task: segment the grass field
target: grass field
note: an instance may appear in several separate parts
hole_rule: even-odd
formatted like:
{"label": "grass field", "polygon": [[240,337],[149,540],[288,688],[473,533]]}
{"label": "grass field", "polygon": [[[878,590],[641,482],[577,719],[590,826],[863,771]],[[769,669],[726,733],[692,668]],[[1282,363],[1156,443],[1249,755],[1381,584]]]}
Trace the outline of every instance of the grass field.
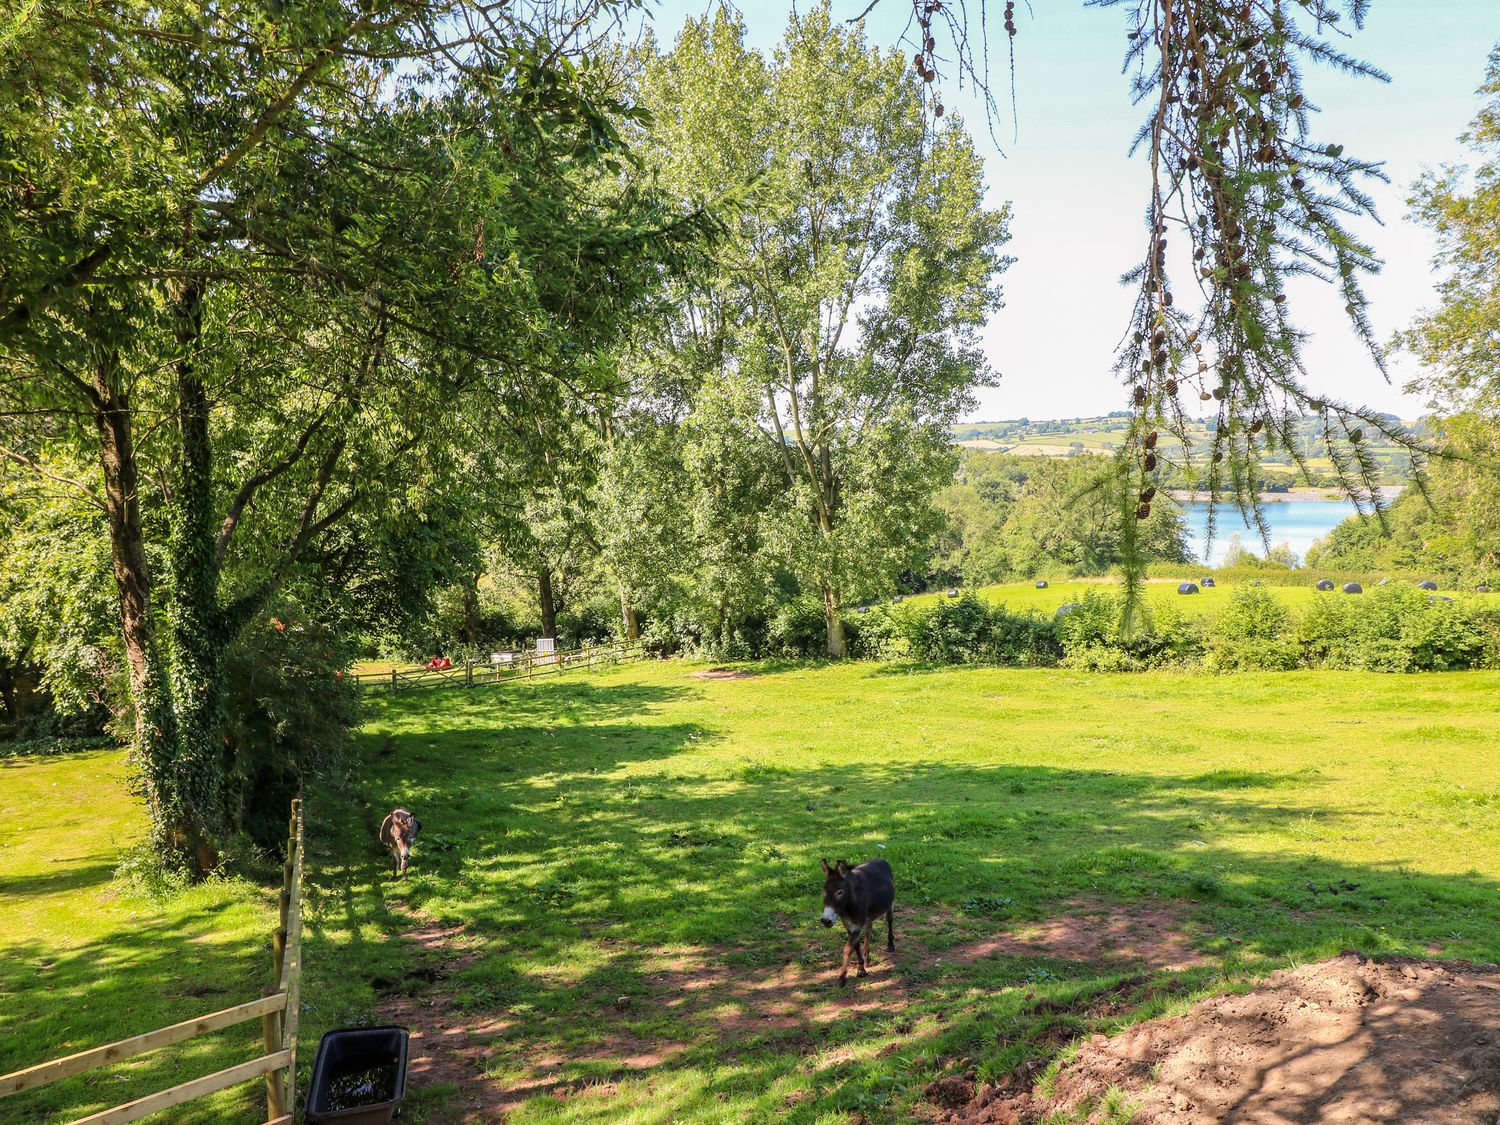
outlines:
{"label": "grass field", "polygon": [[[948,1074],[1039,1074],[1073,1042],[1345,948],[1500,960],[1500,768],[1491,749],[1500,730],[1500,674],[1097,675],[1056,671],[757,664],[741,679],[696,679],[703,666],[670,661],[527,685],[418,693],[374,701],[349,786],[312,793],[303,1077],[318,1035],[329,1027],[395,1017],[463,1047],[468,1071],[414,1074],[408,1114],[414,1122],[450,1120],[478,1089],[518,1122],[905,1121],[928,1082]],[[267,975],[268,892],[241,879],[151,896],[112,876],[143,820],[118,751],[3,761],[4,869],[0,881],[0,1069],[20,1066],[221,1007],[257,993]],[[888,856],[898,878],[897,952],[842,992],[834,986],[839,938],[818,925],[820,858]],[[0,1104],[4,1121],[58,1122],[247,1057],[257,1041],[253,1025]],[[410,881],[392,884],[373,830],[393,803],[415,808],[425,823]],[[249,1120],[256,1086],[159,1118],[195,1123]]]}
{"label": "grass field", "polygon": [[[1119,590],[1119,581],[1113,578],[1049,580],[1047,589],[1036,589],[1034,582],[1004,583],[978,588],[975,592],[987,601],[1002,604],[1015,611],[1037,611],[1050,616],[1063,604],[1080,601],[1086,592]],[[1152,607],[1168,607],[1189,618],[1212,617],[1227,605],[1240,584],[1222,581],[1193,595],[1178,595],[1178,580],[1150,579],[1146,581],[1146,601]],[[1271,586],[1267,586],[1275,596],[1295,612],[1300,612],[1317,599],[1349,597],[1338,590],[1323,593],[1312,586]],[[935,591],[906,597],[903,604],[922,605],[946,599],[945,591]],[[1459,601],[1500,599],[1498,594],[1483,595],[1467,591],[1444,590],[1443,594]],[[1204,572],[1202,568],[1184,567],[1183,579],[1197,583]]]}
{"label": "grass field", "polygon": [[[274,915],[269,892],[246,880],[215,880],[191,889],[151,894],[114,877],[122,856],[145,825],[144,808],[129,791],[124,751],[112,750],[39,758],[0,758],[0,1073],[254,999],[271,977],[269,941]],[[0,1121],[46,1122],[72,1119],[259,1055],[259,1021],[0,1102]],[[251,1098],[248,1086],[172,1112],[171,1121],[205,1123],[244,1120]]]}
{"label": "grass field", "polygon": [[[927,1081],[963,1069],[987,1079],[1046,1064],[1078,1036],[1107,1031],[1289,963],[1327,957],[1345,948],[1500,960],[1500,769],[1491,750],[1500,727],[1500,674],[1395,677],[1317,672],[1229,677],[872,666],[749,666],[750,679],[695,680],[692,665],[665,663],[513,689],[418,693],[377,704],[365,732],[356,795],[315,798],[308,1029],[413,1012],[463,1049],[514,1121],[660,1122],[905,1120]],[[839,939],[817,925],[821,856],[854,858],[888,856],[899,885],[898,952],[844,992],[832,987]],[[1111,961],[1111,936],[1082,956],[1048,934],[1165,923],[1181,971]],[[426,822],[409,882],[391,884],[372,834],[384,810],[402,802]],[[414,1081],[413,1118],[442,1121],[463,1104],[456,1086]]]}
{"label": "grass field", "polygon": [[[1013,611],[1035,611],[1048,615],[1053,615],[1062,604],[1079,602],[1087,592],[1119,590],[1119,581],[1112,578],[1050,580],[1047,589],[1036,589],[1034,582],[996,584],[979,588],[975,592],[986,601],[1003,604]],[[1168,606],[1189,618],[1213,616],[1227,605],[1237,586],[1227,582],[1200,590],[1199,595],[1177,595],[1177,581],[1153,579],[1146,582],[1146,601],[1151,606]],[[1298,612],[1317,597],[1346,596],[1321,592],[1310,586],[1288,586],[1273,588],[1273,595]],[[918,605],[944,600],[946,595],[941,591],[905,597],[904,603]],[[1184,568],[1184,579],[1198,582],[1201,569]]]}

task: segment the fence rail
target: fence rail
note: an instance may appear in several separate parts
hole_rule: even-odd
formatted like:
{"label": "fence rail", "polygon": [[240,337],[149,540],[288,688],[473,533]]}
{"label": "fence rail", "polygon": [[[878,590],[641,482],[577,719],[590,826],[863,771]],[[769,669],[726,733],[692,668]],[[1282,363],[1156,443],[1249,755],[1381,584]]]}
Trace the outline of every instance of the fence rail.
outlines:
{"label": "fence rail", "polygon": [[295,1096],[297,1037],[301,979],[301,913],[304,863],[302,806],[299,798],[292,803],[282,889],[279,898],[279,924],[273,935],[274,984],[265,996],[209,1014],[29,1067],[0,1077],[0,1098],[33,1089],[152,1051],[260,1018],[263,1024],[263,1054],[258,1057],[73,1121],[70,1125],[121,1125],[260,1077],[265,1077],[268,1125],[290,1125]]}
{"label": "fence rail", "polygon": [[355,678],[363,687],[394,692],[421,687],[466,687],[533,679],[546,675],[559,675],[571,671],[582,671],[643,657],[644,651],[640,642],[613,642],[606,644],[553,652],[522,652],[502,654],[508,659],[487,664],[473,661],[443,669],[436,669],[419,666],[356,673]]}

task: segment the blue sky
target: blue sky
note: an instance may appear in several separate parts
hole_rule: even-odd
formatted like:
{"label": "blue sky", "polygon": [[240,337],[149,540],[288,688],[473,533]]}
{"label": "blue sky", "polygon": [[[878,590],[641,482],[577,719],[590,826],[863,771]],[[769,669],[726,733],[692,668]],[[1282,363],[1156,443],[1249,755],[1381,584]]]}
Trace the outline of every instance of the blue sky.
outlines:
{"label": "blue sky", "polygon": [[[1001,377],[999,386],[985,390],[973,419],[1090,415],[1125,407],[1125,394],[1111,370],[1114,347],[1127,325],[1132,297],[1117,279],[1141,254],[1148,175],[1143,161],[1127,159],[1126,148],[1140,121],[1120,70],[1126,10],[1085,8],[1081,0],[1033,0],[1029,14],[1024,0],[1017,5],[1016,119],[997,128],[1004,155],[989,142],[978,100],[947,82],[944,103],[964,115],[985,150],[991,203],[1013,202],[1011,254],[1018,259],[1003,278],[1007,307],[995,315],[986,333],[986,353]],[[1457,137],[1473,115],[1488,50],[1500,37],[1500,0],[1373,0],[1367,26],[1342,45],[1392,75],[1388,86],[1321,68],[1305,76],[1309,100],[1321,107],[1314,134],[1359,156],[1385,161],[1392,183],[1371,187],[1385,225],[1359,228],[1383,256],[1386,269],[1368,285],[1377,332],[1384,338],[1432,301],[1429,236],[1406,219],[1409,186],[1425,167],[1461,158]],[[1416,369],[1398,357],[1387,384],[1345,325],[1341,300],[1310,281],[1291,291],[1295,316],[1313,335],[1305,352],[1314,384],[1323,392],[1411,417],[1421,412],[1422,400],[1400,390]],[[768,50],[779,40],[792,5],[781,0],[747,0],[737,6],[746,17],[752,46]],[[719,0],[647,0],[658,39],[670,44],[685,17],[712,11]],[[909,0],[883,0],[865,22],[869,35],[883,44],[895,44],[910,12]],[[835,15],[856,16],[868,0],[834,0]],[[995,69],[996,86],[1009,95],[1004,61]]]}

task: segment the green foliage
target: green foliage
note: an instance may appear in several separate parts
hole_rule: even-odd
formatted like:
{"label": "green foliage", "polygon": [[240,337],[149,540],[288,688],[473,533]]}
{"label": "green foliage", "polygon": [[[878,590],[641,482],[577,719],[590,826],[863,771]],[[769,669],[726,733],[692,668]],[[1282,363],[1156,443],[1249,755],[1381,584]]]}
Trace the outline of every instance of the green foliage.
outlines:
{"label": "green foliage", "polygon": [[1448,414],[1474,409],[1493,419],[1500,396],[1500,280],[1495,269],[1495,253],[1500,244],[1500,78],[1500,46],[1492,46],[1479,94],[1483,102],[1461,139],[1475,159],[1475,165],[1452,164],[1427,172],[1414,186],[1413,203],[1417,217],[1434,235],[1437,245],[1436,266],[1439,273],[1437,307],[1422,314],[1397,340],[1420,360],[1424,374],[1411,388],[1429,393]]}
{"label": "green foliage", "polygon": [[775,608],[766,626],[765,654],[777,656],[814,656],[823,652],[826,641],[826,624],[823,606],[820,600],[812,597],[802,596],[786,601]]}
{"label": "green foliage", "polygon": [[1443,671],[1492,665],[1495,655],[1490,616],[1403,583],[1393,583],[1354,597],[1331,595],[1317,600],[1301,620],[1297,635],[1307,662],[1313,666],[1391,672]]}
{"label": "green foliage", "polygon": [[1265,587],[1245,586],[1235,591],[1228,607],[1211,619],[1208,626],[1205,665],[1220,671],[1283,670],[1296,667],[1301,657],[1293,614],[1284,603]]}
{"label": "green foliage", "polygon": [[853,653],[870,659],[909,660],[925,663],[992,664],[1024,666],[1045,666],[1055,664],[1061,654],[1055,620],[1034,611],[1015,612],[968,592],[958,599],[942,599],[922,605],[906,604],[875,606],[866,614],[849,619],[854,636]]}
{"label": "green foliage", "polygon": [[243,802],[228,820],[237,825],[262,849],[278,850],[285,845],[287,810],[306,784],[338,784],[347,764],[345,756],[353,729],[360,723],[362,712],[358,685],[351,675],[351,653],[347,641],[314,615],[303,614],[284,602],[245,629],[226,652],[222,740],[238,782],[231,789]]}
{"label": "green foliage", "polygon": [[1008,212],[985,208],[982,161],[962,125],[950,118],[934,130],[922,112],[921,85],[899,54],[871,48],[861,28],[833,18],[826,3],[795,16],[771,58],[745,48],[744,22],[727,7],[687,23],[669,54],[649,50],[641,88],[653,120],[644,137],[664,183],[686,198],[728,198],[725,235],[710,266],[675,290],[677,308],[655,335],[642,340],[643,366],[672,372],[687,390],[681,414],[695,528],[711,527],[721,538],[704,542],[699,574],[720,570],[726,578],[693,598],[714,613],[707,630],[726,638],[783,570],[823,604],[827,654],[843,655],[842,605],[890,589],[896,575],[922,567],[936,520],[930,498],[954,468],[946,428],[969,403],[972,388],[988,381],[978,333],[998,299]]}
{"label": "green foliage", "polygon": [[[1108,461],[1053,458],[964,451],[956,481],[938,496],[947,526],[940,537],[930,568],[940,577],[950,576],[972,586],[1022,577],[1102,575],[1111,571],[1123,561],[1123,532],[1117,489]],[[1163,499],[1137,531],[1140,549],[1148,560],[1185,564],[1190,561],[1185,522],[1178,507]]]}
{"label": "green foliage", "polygon": [[[393,545],[407,563],[444,536],[375,535],[374,551],[336,529],[361,507],[403,515],[453,504],[456,478],[470,485],[467,517],[531,493],[583,400],[607,396],[615,382],[607,354],[665,280],[691,256],[713,225],[700,211],[673,204],[633,167],[620,131],[641,117],[597,68],[574,63],[593,19],[613,3],[476,5],[463,0],[420,0],[377,15],[340,4],[96,5],[67,1],[29,6],[0,39],[0,119],[8,145],[0,167],[0,243],[12,249],[0,274],[0,462],[76,492],[94,508],[93,533],[110,548],[138,755],[160,852],[205,872],[234,830],[243,770],[220,751],[227,648],[297,576],[313,568],[328,587],[348,585]],[[386,571],[387,592],[418,620],[436,583],[430,563]],[[473,531],[447,519],[467,543],[451,555],[473,554]]]}
{"label": "green foliage", "polygon": [[1132,671],[1193,662],[1202,654],[1201,624],[1189,620],[1169,605],[1155,607],[1141,627],[1128,627],[1122,609],[1123,594],[1089,591],[1072,610],[1061,617],[1059,627],[1064,653],[1063,663],[1068,667],[1098,671]]}

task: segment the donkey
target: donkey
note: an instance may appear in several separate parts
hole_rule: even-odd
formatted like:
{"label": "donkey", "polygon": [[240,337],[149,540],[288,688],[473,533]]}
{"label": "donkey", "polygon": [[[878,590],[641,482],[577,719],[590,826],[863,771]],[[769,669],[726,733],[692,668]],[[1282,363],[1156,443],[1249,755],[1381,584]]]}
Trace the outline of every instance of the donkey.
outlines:
{"label": "donkey", "polygon": [[407,809],[398,807],[386,816],[380,827],[379,839],[390,851],[393,862],[393,877],[404,878],[408,867],[411,846],[421,829],[421,822]]}
{"label": "donkey", "polygon": [[846,984],[851,953],[858,958],[858,976],[867,976],[866,966],[870,959],[869,950],[870,934],[876,921],[883,915],[887,924],[887,950],[894,952],[893,919],[894,887],[892,869],[886,860],[877,858],[851,868],[843,859],[832,865],[825,859],[821,863],[825,873],[823,923],[825,927],[832,927],[836,918],[843,922],[847,935],[839,981],[841,987]]}

